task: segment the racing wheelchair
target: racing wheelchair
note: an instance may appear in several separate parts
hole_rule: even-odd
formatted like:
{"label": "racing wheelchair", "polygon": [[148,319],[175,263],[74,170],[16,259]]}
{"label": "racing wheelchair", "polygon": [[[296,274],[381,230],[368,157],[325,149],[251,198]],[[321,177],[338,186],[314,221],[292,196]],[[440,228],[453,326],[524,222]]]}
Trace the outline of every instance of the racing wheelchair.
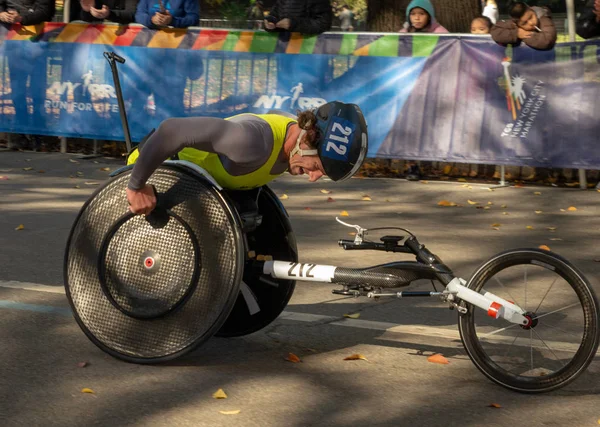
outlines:
{"label": "racing wheelchair", "polygon": [[[563,386],[577,378],[593,360],[600,342],[598,301],[588,281],[569,261],[552,252],[539,249],[514,249],[495,255],[479,267],[467,281],[455,276],[450,267],[423,245],[411,231],[398,227],[370,229],[337,221],[355,230],[355,238],[337,242],[345,250],[372,250],[414,255],[416,261],[399,261],[363,268],[350,268],[299,262],[296,240],[285,208],[268,186],[246,191],[231,191],[222,188],[204,169],[186,161],[168,160],[149,179],[159,195],[157,207],[149,216],[133,215],[128,208],[125,192],[132,166],[121,168],[85,202],[70,232],[64,259],[65,289],[77,323],[92,342],[111,356],[133,363],[159,363],[183,356],[214,336],[232,337],[246,335],[261,330],[279,316],[290,300],[297,280],[336,284],[342,287],[332,292],[350,297],[385,298],[434,297],[458,312],[459,334],[469,357],[483,374],[502,387],[525,393],[547,392]],[[131,145],[115,62],[126,62],[114,53],[107,53],[117,87],[126,140]],[[403,290],[420,279],[440,283],[443,290]],[[367,237],[391,229],[377,241]],[[255,256],[268,253],[269,258]]]}

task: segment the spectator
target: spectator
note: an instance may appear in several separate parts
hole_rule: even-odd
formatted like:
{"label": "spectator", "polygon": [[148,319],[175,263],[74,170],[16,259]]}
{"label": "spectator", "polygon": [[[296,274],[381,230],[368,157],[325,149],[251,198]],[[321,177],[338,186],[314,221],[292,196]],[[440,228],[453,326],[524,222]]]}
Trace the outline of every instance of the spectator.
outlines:
{"label": "spectator", "polygon": [[540,50],[549,50],[553,48],[556,42],[557,36],[556,30],[549,9],[538,7],[530,7],[522,2],[516,2],[510,7],[509,14],[512,20],[506,21],[499,21],[492,27],[491,34],[493,39],[499,44],[505,46],[509,44],[518,45],[523,41],[527,45],[532,48]]}
{"label": "spectator", "polygon": [[167,27],[186,28],[192,26],[197,26],[199,23],[199,0],[140,0],[135,15],[135,22],[139,23],[151,29],[155,29]]}
{"label": "spectator", "polygon": [[341,11],[338,16],[340,20],[340,27],[342,31],[353,31],[352,21],[354,16],[352,12],[346,4],[345,4],[341,6]]}
{"label": "spectator", "polygon": [[490,20],[492,24],[496,24],[499,18],[499,14],[497,4],[495,0],[487,0],[483,9],[483,11],[482,15],[490,19]]}
{"label": "spectator", "polygon": [[138,0],[80,0],[81,9],[80,20],[88,22],[98,22],[109,21],[125,25],[130,23],[135,22],[135,16]]}
{"label": "spectator", "polygon": [[600,0],[588,0],[583,11],[577,20],[576,31],[579,36],[585,39],[596,37],[600,37]]}
{"label": "spectator", "polygon": [[[42,135],[45,130],[45,116],[43,111],[45,98],[47,70],[47,50],[36,43],[27,43],[14,42],[10,43],[4,43],[5,55],[8,61],[12,102],[15,109],[15,121],[13,125],[14,129],[33,130]],[[14,24],[28,25],[36,25],[51,21],[55,13],[55,5],[54,0],[0,0],[0,21],[8,27]],[[11,137],[10,148],[24,148],[25,142],[19,143]],[[27,99],[28,89],[32,104],[33,113],[30,117]],[[38,136],[33,136],[34,149],[38,149],[41,142]],[[27,85],[28,79],[30,79],[29,89]]]}
{"label": "spectator", "polygon": [[249,7],[247,15],[248,23],[248,29],[260,29],[260,24],[264,18],[264,5],[261,0],[257,0],[254,4]]}
{"label": "spectator", "polygon": [[412,0],[409,4],[406,11],[406,21],[404,24],[404,28],[399,31],[411,33],[417,32],[426,33],[448,33],[448,30],[438,23],[435,18],[435,10],[430,0]]}
{"label": "spectator", "polygon": [[492,26],[493,25],[491,20],[489,17],[481,15],[472,20],[471,27],[471,34],[489,34]]}
{"label": "spectator", "polygon": [[305,34],[318,34],[330,30],[332,23],[332,9],[329,0],[276,0],[276,1],[269,14],[264,21],[264,26],[267,31],[284,31],[297,32]]}

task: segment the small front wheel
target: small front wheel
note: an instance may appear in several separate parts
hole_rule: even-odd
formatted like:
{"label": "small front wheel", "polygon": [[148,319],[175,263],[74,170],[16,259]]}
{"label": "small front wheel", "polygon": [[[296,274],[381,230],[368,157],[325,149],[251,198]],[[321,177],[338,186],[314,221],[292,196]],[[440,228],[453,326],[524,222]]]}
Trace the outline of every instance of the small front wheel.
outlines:
{"label": "small front wheel", "polygon": [[498,254],[480,267],[469,280],[467,287],[481,293],[490,292],[516,304],[527,312],[525,316],[531,320],[528,325],[518,325],[505,320],[488,317],[486,312],[463,301],[468,311],[459,317],[459,331],[467,353],[478,369],[493,381],[507,388],[524,393],[537,393],[546,392],[562,387],[577,378],[586,368],[594,358],[600,341],[598,301],[588,281],[570,262],[554,253],[537,249],[517,249]]}

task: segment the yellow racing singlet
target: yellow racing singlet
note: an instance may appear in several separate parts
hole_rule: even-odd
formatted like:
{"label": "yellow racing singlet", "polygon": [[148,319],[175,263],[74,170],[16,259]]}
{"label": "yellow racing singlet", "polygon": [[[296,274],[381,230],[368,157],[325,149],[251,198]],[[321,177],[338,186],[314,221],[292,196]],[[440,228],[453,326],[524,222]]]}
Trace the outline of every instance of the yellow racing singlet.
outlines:
{"label": "yellow racing singlet", "polygon": [[[275,114],[251,114],[266,121],[269,125],[273,134],[273,146],[271,154],[266,162],[255,171],[245,174],[237,176],[233,176],[226,171],[217,153],[212,153],[192,148],[187,147],[177,153],[180,160],[186,160],[198,165],[207,171],[223,188],[237,190],[250,189],[263,186],[281,174],[273,175],[271,173],[273,167],[277,161],[285,140],[288,125],[297,121],[291,118]],[[137,148],[132,151],[127,160],[128,165],[135,163],[140,154]]]}

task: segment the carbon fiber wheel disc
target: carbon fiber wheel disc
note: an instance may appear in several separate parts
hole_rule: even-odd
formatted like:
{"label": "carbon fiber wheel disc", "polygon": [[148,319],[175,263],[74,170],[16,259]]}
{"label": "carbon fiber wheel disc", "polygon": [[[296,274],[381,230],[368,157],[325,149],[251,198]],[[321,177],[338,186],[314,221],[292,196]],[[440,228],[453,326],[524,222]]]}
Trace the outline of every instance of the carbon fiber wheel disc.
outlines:
{"label": "carbon fiber wheel disc", "polygon": [[[295,289],[295,281],[278,279],[259,274],[249,268],[245,273],[238,298],[232,311],[227,320],[216,335],[230,337],[246,335],[264,328],[277,318],[286,307]],[[262,223],[256,230],[247,234],[248,248],[261,255],[270,255],[276,260],[298,262],[298,256],[296,242],[287,214],[278,198],[267,186],[261,188],[257,203],[259,212],[262,216]]]}
{"label": "carbon fiber wheel disc", "polygon": [[123,360],[139,363],[153,363],[172,359],[191,350],[213,335],[223,324],[235,303],[243,273],[244,245],[238,216],[212,184],[191,172],[171,166],[161,166],[148,181],[158,190],[160,208],[148,217],[129,215],[125,192],[131,170],[121,173],[95,192],[82,209],[71,231],[65,256],[65,282],[66,292],[78,323],[87,336],[104,351]]}

